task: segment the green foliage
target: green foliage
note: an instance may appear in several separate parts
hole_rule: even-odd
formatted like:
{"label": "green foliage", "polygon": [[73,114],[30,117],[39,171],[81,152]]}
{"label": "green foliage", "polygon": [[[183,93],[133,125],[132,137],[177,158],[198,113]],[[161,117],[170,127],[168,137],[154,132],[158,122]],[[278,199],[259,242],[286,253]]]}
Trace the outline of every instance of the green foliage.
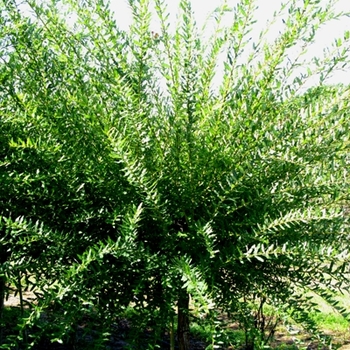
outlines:
{"label": "green foliage", "polygon": [[[0,48],[1,52],[0,77],[3,89],[0,93],[0,229],[1,277],[5,278],[4,289],[10,284],[34,291],[38,299],[28,315],[22,315],[18,325],[21,331],[14,342],[30,348],[44,334],[54,341],[71,341],[78,323],[87,316],[92,330],[98,323],[102,339],[93,346],[103,348],[104,333],[129,306],[134,307],[139,332],[149,326],[156,334],[150,348],[154,348],[164,330],[173,323],[176,305],[189,294],[197,317],[207,317],[213,326],[211,346],[218,347],[224,336],[217,314],[218,307],[246,330],[245,346],[265,346],[270,337],[266,333],[265,304],[272,305],[307,328],[318,331],[309,314],[315,305],[304,293],[312,289],[333,305],[332,290],[348,288],[349,118],[349,86],[327,86],[327,80],[333,72],[348,65],[349,33],[336,40],[332,48],[308,63],[303,60],[320,26],[345,14],[334,13],[334,0],[324,6],[318,1],[289,1],[274,16],[272,23],[283,15],[284,28],[274,41],[267,41],[268,27],[262,31],[257,42],[252,42],[250,34],[254,26],[255,1],[243,0],[233,10],[223,5],[212,14],[218,28],[208,42],[202,40],[188,0],[180,0],[180,13],[176,27],[172,30],[164,1],[129,1],[134,21],[127,33],[119,30],[107,3],[100,1],[25,1],[31,12],[29,16],[17,2],[2,0],[1,4]],[[151,5],[155,8],[161,27],[159,38],[151,34]],[[228,15],[233,18],[231,26],[223,28],[220,22]],[[306,84],[313,76],[319,80],[316,87],[307,89]],[[52,312],[51,322],[42,322],[43,313]],[[298,51],[294,60],[288,59],[292,49]],[[74,24],[66,19],[74,14]],[[190,316],[185,306],[182,314]],[[340,311],[348,319],[345,309]]]}

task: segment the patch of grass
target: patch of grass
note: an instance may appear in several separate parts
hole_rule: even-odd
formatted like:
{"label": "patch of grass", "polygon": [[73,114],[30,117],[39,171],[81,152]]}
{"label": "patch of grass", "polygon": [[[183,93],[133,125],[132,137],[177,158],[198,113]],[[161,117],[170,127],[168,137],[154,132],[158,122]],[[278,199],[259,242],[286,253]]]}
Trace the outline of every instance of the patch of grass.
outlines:
{"label": "patch of grass", "polygon": [[297,344],[280,344],[279,346],[274,349],[283,350],[299,350],[299,348]]}
{"label": "patch of grass", "polygon": [[226,348],[230,346],[234,346],[235,348],[239,348],[244,346],[245,340],[245,335],[243,330],[235,329],[230,327],[221,329],[219,333],[216,332],[214,326],[205,323],[201,324],[196,322],[192,322],[190,332],[192,336],[208,344],[212,343],[213,339],[213,335],[215,334],[215,342]]}
{"label": "patch of grass", "polygon": [[312,314],[312,317],[315,321],[319,327],[320,329],[325,330],[332,332],[339,333],[345,333],[350,330],[349,329],[350,325],[348,321],[342,316],[341,315],[334,312],[335,313],[316,313]]}
{"label": "patch of grass", "polygon": [[211,341],[211,338],[214,330],[212,326],[208,324],[201,324],[194,322],[191,324],[190,331],[190,332],[193,336],[198,338],[204,341],[209,342]]}
{"label": "patch of grass", "polygon": [[[343,335],[344,339],[349,338],[350,334],[350,322],[346,319],[339,313],[325,300],[320,296],[313,293],[309,293],[313,296],[313,301],[318,304],[318,308],[321,312],[315,312],[311,314],[312,319],[315,321],[320,330],[328,334],[340,336]],[[349,311],[350,309],[350,295],[347,291],[343,293],[337,293],[335,296],[335,300],[338,300],[339,306],[344,308]]]}

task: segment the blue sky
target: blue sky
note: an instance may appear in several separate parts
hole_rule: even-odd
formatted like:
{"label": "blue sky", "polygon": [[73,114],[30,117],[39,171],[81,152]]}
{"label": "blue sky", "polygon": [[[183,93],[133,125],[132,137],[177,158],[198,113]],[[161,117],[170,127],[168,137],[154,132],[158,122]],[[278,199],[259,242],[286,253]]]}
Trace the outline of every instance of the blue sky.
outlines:
{"label": "blue sky", "polygon": [[[321,29],[317,36],[317,40],[313,46],[310,55],[321,55],[324,48],[330,45],[336,37],[341,37],[345,30],[350,30],[350,17],[345,17],[340,20],[331,22]],[[258,21],[256,25],[257,33],[259,33],[268,19],[271,19],[273,12],[280,8],[281,0],[255,0],[258,7],[256,14]],[[203,26],[208,15],[212,11],[223,2],[220,0],[191,0],[192,8],[195,14],[196,21],[199,27]],[[131,22],[131,12],[127,0],[111,0],[111,7],[115,14],[118,25],[121,29],[127,30]],[[176,23],[176,17],[178,13],[178,6],[179,0],[166,0],[170,15],[171,23]],[[330,82],[333,83],[339,82],[350,83],[350,66],[346,72],[342,72],[336,73]],[[336,10],[350,13],[350,0],[337,0]],[[155,15],[152,24],[152,28],[155,32],[160,31],[158,22]],[[226,0],[227,4],[232,7],[237,3],[237,0]],[[325,3],[329,0],[320,0]],[[274,31],[279,30],[276,27]]]}

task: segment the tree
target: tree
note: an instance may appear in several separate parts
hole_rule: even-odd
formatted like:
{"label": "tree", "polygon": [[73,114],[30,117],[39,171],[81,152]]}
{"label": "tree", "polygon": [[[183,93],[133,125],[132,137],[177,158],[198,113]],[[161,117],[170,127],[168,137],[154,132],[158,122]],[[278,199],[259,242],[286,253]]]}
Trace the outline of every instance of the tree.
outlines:
{"label": "tree", "polygon": [[[247,346],[258,346],[265,340],[263,319],[258,311],[252,318],[252,300],[281,306],[302,322],[307,323],[308,300],[300,296],[308,289],[321,293],[347,284],[344,273],[349,258],[346,250],[348,219],[342,211],[348,200],[348,87],[324,88],[329,74],[348,65],[348,32],[323,58],[312,60],[303,73],[298,71],[308,45],[313,42],[317,29],[328,21],[341,16],[332,12],[333,0],[324,8],[318,3],[291,1],[280,10],[288,12],[283,31],[273,43],[267,42],[264,31],[257,43],[252,43],[249,34],[254,24],[254,1],[242,0],[232,11],[225,4],[212,13],[217,29],[207,44],[201,40],[188,1],[180,1],[181,19],[173,34],[170,29],[164,1],[154,0],[154,6],[162,27],[159,38],[152,36],[149,0],[129,1],[134,21],[128,33],[119,30],[107,5],[100,1],[81,2],[67,1],[42,4],[27,0],[33,14],[28,18],[14,2],[2,2],[1,46],[4,53],[0,73],[5,89],[1,96],[1,177],[5,185],[1,189],[2,242],[7,254],[1,266],[8,281],[19,281],[9,266],[15,261],[20,275],[36,276],[35,282],[27,282],[39,293],[38,305],[24,323],[26,327],[40,322],[38,311],[58,304],[56,327],[46,324],[53,339],[68,339],[78,318],[87,312],[84,304],[94,305],[102,327],[108,327],[132,302],[140,328],[150,324],[155,331],[155,345],[164,328],[172,324],[177,311],[179,349],[189,349],[190,298],[198,311],[215,319],[215,309],[220,307],[247,330]],[[307,78],[319,76],[319,87],[302,93]],[[75,25],[70,28],[62,9],[77,15]],[[220,28],[224,15],[233,15],[232,27]],[[301,47],[296,61],[287,60],[290,49]],[[217,73],[221,55],[224,51],[223,77]],[[213,336],[212,346],[221,342],[219,329]],[[30,264],[22,264],[23,256],[30,256]],[[213,87],[218,78],[221,82],[217,88]]]}

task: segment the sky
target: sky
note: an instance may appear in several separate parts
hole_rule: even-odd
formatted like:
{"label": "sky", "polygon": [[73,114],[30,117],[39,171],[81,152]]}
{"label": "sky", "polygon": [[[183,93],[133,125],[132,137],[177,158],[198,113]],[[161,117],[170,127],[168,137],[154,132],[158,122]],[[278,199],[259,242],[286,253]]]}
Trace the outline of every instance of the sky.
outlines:
{"label": "sky", "polygon": [[[304,58],[309,60],[314,56],[322,57],[323,50],[334,42],[335,38],[342,37],[345,31],[350,31],[350,0],[295,0],[298,2],[308,1],[313,2],[318,1],[322,4],[326,4],[330,1],[336,2],[336,11],[347,12],[349,16],[335,21],[331,21],[318,31],[315,42],[310,49]],[[214,24],[213,20],[206,22],[207,18],[213,10],[221,5],[225,0],[190,0],[198,28],[200,29],[206,24],[202,39],[206,40],[213,30]],[[255,0],[255,3],[258,8],[255,17],[258,22],[254,25],[256,40],[253,34],[253,42],[257,42],[257,36],[265,26],[267,21],[272,19],[273,13],[279,10],[281,5],[282,0]],[[132,21],[132,15],[128,0],[109,0],[111,9],[114,13],[118,27],[123,30],[127,31]],[[350,63],[343,71],[335,72],[332,78],[326,82],[330,84],[342,83],[346,84],[350,84]],[[179,10],[179,0],[164,0],[167,6],[171,27],[175,27]],[[153,32],[161,32],[159,21],[154,10],[151,28]],[[278,22],[281,27],[275,26],[271,34],[272,37],[276,35],[283,25],[282,19]],[[240,0],[226,0],[227,6],[234,7]],[[318,79],[316,78],[304,85],[304,89],[316,84]],[[232,16],[228,15],[222,25],[229,26]],[[346,46],[350,57],[350,39]],[[154,1],[150,0],[151,4]],[[71,17],[70,20],[74,21]]]}
{"label": "sky", "polygon": [[[350,17],[345,17],[340,20],[334,21],[329,23],[323,28],[319,32],[315,43],[312,47],[312,51],[309,55],[321,55],[324,48],[328,46],[338,37],[342,37],[345,30],[350,30]],[[256,25],[256,33],[260,32],[267,20],[272,18],[273,12],[279,9],[281,4],[281,0],[255,0],[258,7],[255,18],[259,21]],[[197,25],[201,28],[204,24],[208,16],[214,9],[222,4],[222,0],[192,0],[191,2]],[[111,9],[114,11],[119,29],[127,30],[132,20],[131,12],[127,0],[111,0]],[[176,23],[176,17],[178,13],[178,6],[179,0],[165,0],[167,5],[171,24]],[[350,65],[345,72],[336,73],[329,83],[336,83],[341,82],[346,84],[350,84]],[[350,0],[338,0],[336,7],[337,10],[350,13]],[[160,26],[155,14],[152,24],[152,30],[156,32],[160,32]],[[237,0],[226,0],[227,4],[232,7],[237,3]],[[209,34],[212,27],[209,21],[206,33]],[[227,18],[225,25],[230,25],[229,18]],[[327,0],[320,0],[326,4]],[[278,27],[273,30],[278,32]]]}

